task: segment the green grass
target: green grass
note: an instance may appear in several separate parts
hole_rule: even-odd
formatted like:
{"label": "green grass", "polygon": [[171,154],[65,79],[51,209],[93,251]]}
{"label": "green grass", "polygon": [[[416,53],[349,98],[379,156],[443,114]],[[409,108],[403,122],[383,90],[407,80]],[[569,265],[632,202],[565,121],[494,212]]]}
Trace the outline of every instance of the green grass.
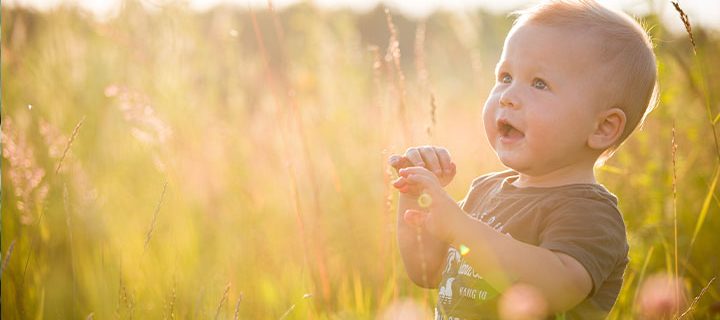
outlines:
{"label": "green grass", "polygon": [[[400,57],[387,56],[389,33],[385,12],[320,11],[304,4],[282,12],[225,8],[197,14],[174,4],[150,13],[134,2],[127,2],[118,17],[101,23],[67,6],[47,13],[7,8],[2,9],[2,318],[178,318],[263,319],[373,319],[406,296],[430,310],[436,294],[416,288],[404,274],[395,243],[395,203],[385,159],[411,145],[431,143],[448,147],[458,165],[458,175],[448,191],[459,200],[475,176],[501,168],[484,139],[480,110],[493,81],[492,71],[511,20],[478,11],[460,15],[436,14],[424,21],[425,39],[416,47],[417,22],[393,14]],[[717,195],[718,152],[713,139],[720,99],[720,39],[717,32],[693,28],[697,55],[684,34],[670,34],[654,15],[649,17],[659,62],[661,91],[659,107],[599,173],[601,182],[618,195],[629,233],[631,263],[612,317],[622,319],[632,316],[639,286],[652,274],[677,272],[689,297],[694,299],[719,271],[720,200]],[[718,318],[719,281],[715,280],[698,300],[692,313],[699,318]],[[427,79],[418,78],[419,71],[427,71]]]}

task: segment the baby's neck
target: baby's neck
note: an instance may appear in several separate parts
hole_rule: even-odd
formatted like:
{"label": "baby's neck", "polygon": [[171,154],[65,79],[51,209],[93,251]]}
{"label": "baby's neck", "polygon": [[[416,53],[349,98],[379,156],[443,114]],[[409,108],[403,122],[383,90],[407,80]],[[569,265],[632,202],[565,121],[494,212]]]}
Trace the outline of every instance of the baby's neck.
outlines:
{"label": "baby's neck", "polygon": [[552,187],[575,184],[597,184],[592,166],[582,166],[573,166],[560,168],[552,171],[539,174],[531,174],[519,172],[519,177],[512,184],[516,187],[520,188],[531,187]]}

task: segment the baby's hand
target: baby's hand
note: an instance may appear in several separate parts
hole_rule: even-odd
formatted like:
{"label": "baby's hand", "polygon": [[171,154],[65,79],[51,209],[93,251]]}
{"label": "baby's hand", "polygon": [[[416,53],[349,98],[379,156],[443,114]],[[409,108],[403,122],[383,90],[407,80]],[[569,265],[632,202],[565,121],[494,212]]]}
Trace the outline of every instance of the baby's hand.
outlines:
{"label": "baby's hand", "polygon": [[424,194],[425,200],[418,198],[419,209],[409,208],[404,212],[403,217],[406,223],[420,227],[423,227],[432,235],[438,239],[451,243],[454,239],[453,231],[460,221],[459,218],[464,217],[463,211],[458,205],[447,193],[440,184],[440,182],[435,174],[422,167],[410,167],[399,170],[400,177],[408,187],[414,190],[421,190]]}
{"label": "baby's hand", "polygon": [[389,164],[398,171],[401,169],[414,166],[423,167],[436,175],[442,187],[447,186],[452,180],[456,173],[456,166],[452,161],[449,153],[446,148],[431,146],[422,146],[420,147],[414,147],[407,149],[404,156],[394,155],[389,158]]}

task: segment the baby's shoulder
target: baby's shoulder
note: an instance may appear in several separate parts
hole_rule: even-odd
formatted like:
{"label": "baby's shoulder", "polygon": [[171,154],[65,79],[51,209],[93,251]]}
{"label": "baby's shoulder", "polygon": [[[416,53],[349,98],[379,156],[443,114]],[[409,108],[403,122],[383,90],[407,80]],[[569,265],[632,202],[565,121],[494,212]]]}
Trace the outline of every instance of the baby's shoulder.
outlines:
{"label": "baby's shoulder", "polygon": [[605,206],[613,208],[617,208],[618,202],[618,198],[611,192],[602,185],[598,184],[578,184],[561,187],[547,197],[563,206],[576,207],[599,206]]}
{"label": "baby's shoulder", "polygon": [[553,196],[547,197],[545,202],[547,210],[545,219],[551,221],[576,221],[579,223],[598,226],[610,224],[624,230],[624,220],[618,206],[617,198],[610,192],[602,186],[590,185],[569,188],[563,192],[558,192]]}

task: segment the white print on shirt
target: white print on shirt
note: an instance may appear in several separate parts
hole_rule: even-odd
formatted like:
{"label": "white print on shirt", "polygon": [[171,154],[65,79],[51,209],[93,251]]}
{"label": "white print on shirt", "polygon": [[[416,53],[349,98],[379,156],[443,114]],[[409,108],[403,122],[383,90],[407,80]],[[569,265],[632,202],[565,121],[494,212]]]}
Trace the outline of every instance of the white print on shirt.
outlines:
{"label": "white print on shirt", "polygon": [[502,233],[502,231],[504,227],[502,222],[500,222],[494,227],[497,231]]}
{"label": "white print on shirt", "polygon": [[450,272],[451,269],[452,271],[453,264],[454,262],[458,262],[461,260],[461,256],[459,252],[454,247],[450,247],[448,253],[446,264],[446,266],[443,272],[446,273]]}
{"label": "white print on shirt", "polygon": [[504,228],[503,222],[499,221],[494,225],[493,224],[497,221],[497,217],[496,216],[492,216],[486,221],[484,218],[490,214],[488,212],[484,212],[478,216],[478,214],[476,213],[471,215],[477,219],[478,220],[485,223],[486,224],[495,230],[502,233]]}
{"label": "white print on shirt", "polygon": [[[446,265],[442,275],[447,277],[445,281],[439,289],[439,294],[438,304],[447,305],[451,305],[459,300],[465,299],[478,300],[487,300],[490,295],[489,291],[479,288],[465,286],[466,281],[455,278],[462,276],[480,280],[482,281],[483,277],[474,271],[473,267],[466,262],[462,257],[459,251],[455,247],[449,246],[446,261]],[[499,220],[495,215],[490,215],[488,211],[483,212],[476,212],[471,214],[472,217],[486,224],[494,230],[511,238],[511,234],[503,230],[505,225],[503,221],[497,221]],[[444,320],[444,317],[438,313],[438,309],[435,308],[435,320]],[[449,317],[446,320],[460,319],[455,317]]]}
{"label": "white print on shirt", "polygon": [[484,290],[480,290],[472,288],[465,287],[461,287],[460,286],[459,291],[460,296],[461,296],[473,299],[479,299],[484,300],[488,297],[488,292]]}
{"label": "white print on shirt", "polygon": [[492,226],[492,225],[495,221],[496,220],[496,216],[493,216],[486,222],[487,224]]}
{"label": "white print on shirt", "polygon": [[484,221],[484,217],[488,215],[488,212],[483,212],[478,218],[476,213],[474,216],[477,218],[479,219],[477,220]]}
{"label": "white print on shirt", "polygon": [[458,274],[459,274],[478,279],[482,279],[482,277],[474,271],[474,270],[470,265],[463,261],[460,265],[459,269],[458,270]]}
{"label": "white print on shirt", "polygon": [[450,302],[452,299],[452,293],[453,295],[452,286],[453,281],[454,282],[455,278],[448,278],[445,284],[439,288],[439,297],[441,302],[446,304]]}

